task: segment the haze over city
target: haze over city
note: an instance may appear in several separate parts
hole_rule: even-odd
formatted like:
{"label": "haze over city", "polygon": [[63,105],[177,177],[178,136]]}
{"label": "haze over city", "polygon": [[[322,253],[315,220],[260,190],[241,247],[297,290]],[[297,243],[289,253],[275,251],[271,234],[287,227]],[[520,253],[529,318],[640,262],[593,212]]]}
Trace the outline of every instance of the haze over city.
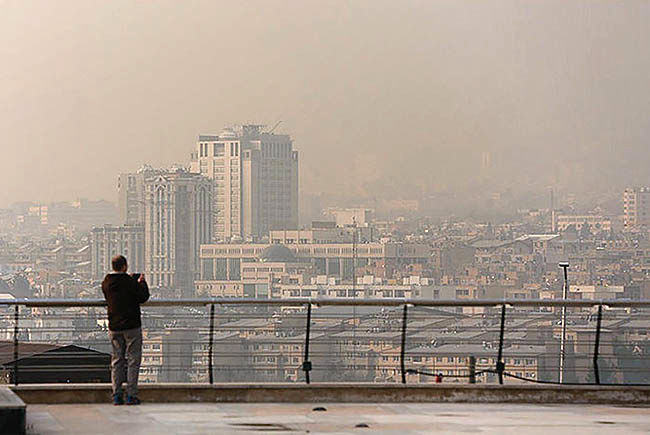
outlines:
{"label": "haze over city", "polygon": [[[616,198],[626,184],[648,184],[650,94],[647,90],[650,5],[647,1],[531,2],[414,1],[304,2],[264,1],[223,2],[211,1],[175,2],[2,1],[0,19],[0,62],[1,140],[0,183],[9,187],[0,193],[0,205],[20,200],[45,201],[83,198],[115,200],[115,176],[149,163],[158,166],[187,165],[198,134],[217,134],[224,125],[251,122],[272,125],[282,120],[277,131],[290,133],[301,152],[301,193],[339,195],[350,203],[369,204],[369,198],[399,197],[412,200],[433,192],[510,191],[546,201],[548,187],[592,196],[596,186]],[[480,175],[482,154],[489,153],[489,170]]]}
{"label": "haze over city", "polygon": [[650,0],[0,0],[0,434],[231,433],[269,432],[411,434],[477,432],[650,434],[650,56]]}

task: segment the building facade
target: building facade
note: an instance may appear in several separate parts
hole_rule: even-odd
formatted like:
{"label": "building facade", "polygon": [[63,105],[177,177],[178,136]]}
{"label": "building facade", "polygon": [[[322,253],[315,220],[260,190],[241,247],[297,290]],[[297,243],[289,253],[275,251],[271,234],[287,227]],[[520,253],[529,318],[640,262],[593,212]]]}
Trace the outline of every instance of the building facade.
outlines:
{"label": "building facade", "polygon": [[118,209],[119,223],[122,225],[144,225],[145,213],[145,180],[156,175],[165,173],[167,171],[160,169],[155,169],[148,165],[143,165],[136,173],[123,173],[118,176]]}
{"label": "building facade", "polygon": [[[306,231],[305,238],[283,239],[293,243],[253,244],[207,244],[201,246],[201,277],[195,281],[197,292],[218,297],[260,297],[279,298],[283,297],[282,287],[286,285],[300,286],[311,283],[311,276],[325,276],[337,280],[352,280],[355,261],[357,269],[372,265],[382,268],[389,268],[405,264],[425,264],[429,257],[429,247],[423,244],[411,243],[364,243],[356,245],[356,256],[354,253],[355,245],[351,243],[338,243],[331,241],[316,243],[307,243],[314,233]],[[272,236],[279,236],[279,232],[271,232]],[[292,296],[291,288],[286,295]]]}
{"label": "building facade", "polygon": [[215,212],[214,227],[215,241],[227,241],[240,239],[253,241],[266,236],[271,229],[298,228],[298,152],[293,149],[293,143],[289,135],[281,135],[263,131],[261,125],[245,125],[240,128],[224,130],[220,135],[200,135],[197,144],[197,150],[192,156],[192,172],[199,173],[212,179],[214,184],[214,208]]}
{"label": "building facade", "polygon": [[337,226],[349,226],[354,225],[362,227],[365,227],[371,224],[374,219],[374,214],[373,210],[364,208],[330,208],[325,211],[325,215],[333,220]]}
{"label": "building facade", "polygon": [[610,232],[612,227],[611,219],[600,215],[554,215],[554,226],[551,230],[561,232],[566,231],[569,227],[573,227],[576,231],[581,231],[586,225],[591,232],[602,232],[600,231]]}
{"label": "building facade", "polygon": [[213,183],[205,177],[180,169],[145,178],[145,269],[150,285],[163,287],[180,289],[183,296],[191,296],[193,292],[193,281],[199,277],[199,248],[201,244],[210,242],[212,238],[213,192]]}
{"label": "building facade", "polygon": [[114,255],[125,255],[129,264],[129,269],[134,272],[142,272],[145,266],[144,255],[144,227],[141,225],[130,225],[118,226],[106,225],[102,227],[96,227],[91,230],[90,240],[91,258],[91,275],[94,280],[101,280],[111,269],[111,260]]}
{"label": "building facade", "polygon": [[144,182],[145,176],[142,172],[134,173],[120,174],[118,178],[118,207],[119,223],[125,225],[144,224]]}
{"label": "building facade", "polygon": [[623,194],[624,230],[630,230],[650,225],[650,187],[626,188]]}

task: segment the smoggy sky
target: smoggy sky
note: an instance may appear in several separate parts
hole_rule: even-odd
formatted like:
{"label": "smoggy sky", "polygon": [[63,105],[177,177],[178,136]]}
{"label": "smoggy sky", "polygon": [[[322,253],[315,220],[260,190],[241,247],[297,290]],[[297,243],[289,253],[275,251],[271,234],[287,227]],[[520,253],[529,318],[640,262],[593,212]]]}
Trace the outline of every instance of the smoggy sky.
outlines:
{"label": "smoggy sky", "polygon": [[231,123],[284,121],[277,131],[291,134],[301,154],[301,187],[304,192],[357,192],[361,195],[392,188],[406,197],[413,186],[429,190],[461,185],[478,173],[481,152],[491,152],[491,181],[496,185],[572,183],[579,189],[610,182],[650,184],[650,54],[650,0],[467,1],[459,0],[395,1],[269,1],[60,1],[0,0],[0,206],[20,199],[45,201],[83,197],[115,200],[116,174],[137,169],[145,162],[156,166],[186,163],[199,133],[216,133]]}

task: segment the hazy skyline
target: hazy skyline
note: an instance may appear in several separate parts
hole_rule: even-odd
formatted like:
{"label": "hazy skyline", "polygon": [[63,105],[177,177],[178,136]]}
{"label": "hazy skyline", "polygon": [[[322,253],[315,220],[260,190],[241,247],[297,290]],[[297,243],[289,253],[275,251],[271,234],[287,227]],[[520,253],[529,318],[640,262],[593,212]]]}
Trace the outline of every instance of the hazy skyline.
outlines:
{"label": "hazy skyline", "polygon": [[231,123],[284,121],[277,131],[290,133],[300,154],[301,187],[304,192],[348,192],[361,195],[391,187],[406,196],[413,187],[463,186],[477,174],[481,152],[491,151],[494,185],[575,183],[576,189],[596,188],[606,183],[649,184],[650,138],[650,57],[648,53],[650,6],[648,1],[289,1],[0,1],[0,151],[0,207],[17,200],[49,201],[83,197],[115,200],[117,175],[149,163],[158,167],[187,162],[199,134],[216,133]]}

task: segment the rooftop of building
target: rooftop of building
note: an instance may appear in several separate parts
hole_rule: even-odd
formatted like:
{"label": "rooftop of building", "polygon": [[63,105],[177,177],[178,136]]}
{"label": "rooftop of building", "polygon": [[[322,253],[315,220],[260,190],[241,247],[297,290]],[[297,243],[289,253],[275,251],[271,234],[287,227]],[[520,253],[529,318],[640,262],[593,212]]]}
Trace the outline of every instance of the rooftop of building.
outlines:
{"label": "rooftop of building", "polygon": [[645,408],[623,408],[611,406],[556,405],[466,404],[336,404],[322,403],[327,412],[315,412],[313,404],[299,403],[295,404],[267,404],[262,407],[254,404],[148,404],[128,411],[108,405],[34,405],[27,414],[27,423],[35,433],[60,434],[80,433],[92,426],[95,434],[134,433],[147,433],[154,426],[157,434],[230,433],[274,432],[285,433],[352,433],[365,430],[376,433],[405,435],[427,433],[452,434],[479,430],[491,433],[507,433],[516,427],[523,433],[543,433],[548,430],[558,434],[578,432],[620,434],[648,433],[650,425]]}
{"label": "rooftop of building", "polygon": [[275,263],[288,263],[297,262],[296,257],[293,251],[283,245],[278,244],[274,244],[265,248],[259,256],[260,261],[264,262]]}
{"label": "rooftop of building", "polygon": [[[465,386],[430,387],[422,390],[380,386],[376,388],[360,385],[348,385],[339,390],[357,403],[345,403],[332,399],[332,394],[317,388],[305,399],[286,403],[282,400],[274,401],[273,391],[268,391],[264,405],[250,401],[232,403],[196,402],[156,403],[150,391],[144,390],[146,399],[143,405],[135,407],[116,407],[106,403],[32,403],[27,406],[26,421],[29,434],[74,434],[89,433],[102,434],[127,433],[140,434],[151,433],[154,428],[156,434],[251,433],[329,433],[336,434],[357,432],[408,435],[430,433],[445,434],[468,433],[513,433],[542,434],[551,432],[559,434],[591,433],[598,434],[624,434],[649,433],[650,423],[645,406],[631,403],[626,406],[619,400],[607,402],[613,395],[626,396],[619,390],[608,392],[607,388],[578,390],[567,389],[563,402],[553,403],[552,399],[561,393],[539,388],[503,388],[499,390]],[[487,400],[482,402],[476,397],[468,403],[445,403],[444,397],[467,398],[474,391],[480,391]],[[532,400],[522,403],[494,403],[494,397],[505,398],[505,394],[515,398],[525,396]],[[309,387],[288,389],[286,393],[302,397]],[[369,401],[362,398],[381,397],[375,393],[384,390],[384,400]],[[177,387],[177,391],[164,391],[170,399],[183,389]],[[434,400],[417,400],[425,394],[433,396]],[[400,390],[416,400],[401,400],[407,397]],[[390,393],[399,400],[388,400]],[[583,398],[571,401],[574,396]]]}
{"label": "rooftop of building", "polygon": [[225,127],[218,135],[212,134],[200,134],[198,138],[198,142],[212,142],[234,140],[244,139],[253,140],[267,140],[278,139],[283,141],[290,140],[290,136],[286,134],[274,133],[272,129],[267,129],[267,126],[262,124],[244,124]]}
{"label": "rooftop of building", "polygon": [[[447,344],[439,346],[425,346],[408,349],[408,352],[420,354],[429,354],[437,356],[444,355],[462,356],[466,355],[495,357],[495,348],[487,345],[479,344]],[[547,350],[545,346],[527,345],[521,346],[517,345],[513,345],[503,349],[505,357],[524,356],[535,356],[547,354]]]}

